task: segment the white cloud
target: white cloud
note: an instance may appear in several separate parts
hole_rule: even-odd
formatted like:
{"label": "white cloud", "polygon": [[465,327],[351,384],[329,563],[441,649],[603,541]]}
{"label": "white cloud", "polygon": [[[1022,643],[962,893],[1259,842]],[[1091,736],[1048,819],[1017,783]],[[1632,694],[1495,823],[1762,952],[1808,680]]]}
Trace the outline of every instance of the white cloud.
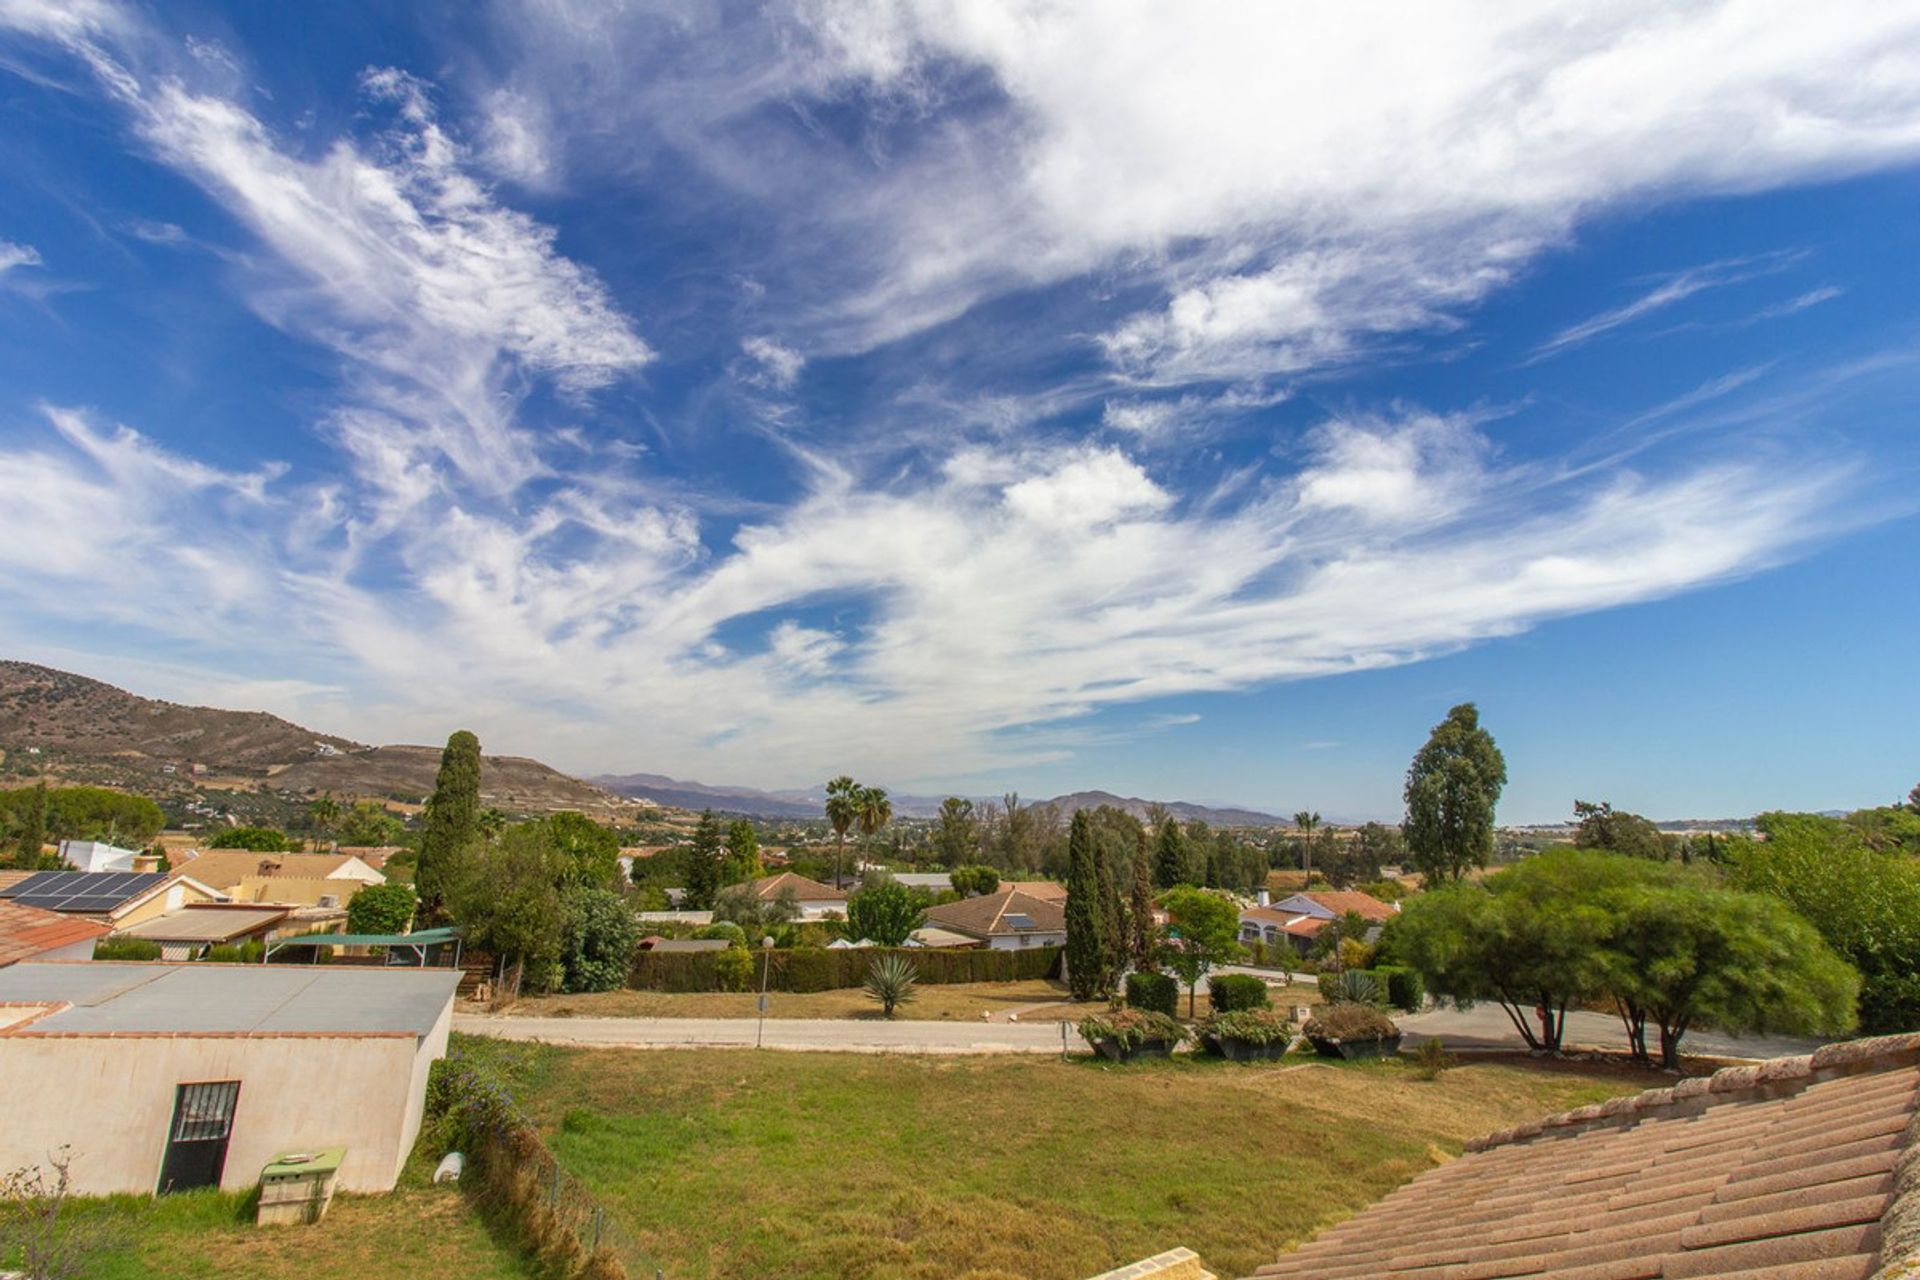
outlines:
{"label": "white cloud", "polygon": [[1555,356],[1654,313],[1676,305],[1700,293],[1740,283],[1780,270],[1799,255],[1784,254],[1758,260],[1747,259],[1713,263],[1672,274],[1647,292],[1625,304],[1604,311],[1559,331],[1536,348],[1531,359],[1537,361]]}
{"label": "white cloud", "polygon": [[758,372],[755,377],[780,390],[790,390],[797,382],[806,362],[801,353],[771,338],[763,336],[748,336],[741,341],[742,351],[758,365]]}
{"label": "white cloud", "polygon": [[0,276],[22,266],[37,266],[42,264],[41,256],[32,246],[4,240],[0,240]]}
{"label": "white cloud", "polygon": [[1073,532],[1105,525],[1126,517],[1150,514],[1171,504],[1170,496],[1150,480],[1140,466],[1118,451],[1107,450],[1087,453],[1045,474],[1024,479],[1005,489],[1006,509],[1040,526]]}

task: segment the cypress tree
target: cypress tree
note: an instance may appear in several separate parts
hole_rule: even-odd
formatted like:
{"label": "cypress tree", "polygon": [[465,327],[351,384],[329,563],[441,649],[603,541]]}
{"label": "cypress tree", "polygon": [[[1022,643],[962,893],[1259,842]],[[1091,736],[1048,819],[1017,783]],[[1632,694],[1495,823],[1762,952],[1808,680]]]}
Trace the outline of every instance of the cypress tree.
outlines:
{"label": "cypress tree", "polygon": [[445,917],[460,855],[479,835],[480,744],[473,732],[462,730],[451,734],[443,751],[432,795],[429,802],[416,870],[416,884],[423,916],[435,919]]}
{"label": "cypress tree", "polygon": [[1098,860],[1090,819],[1083,809],[1073,815],[1069,837],[1069,876],[1066,909],[1066,959],[1070,991],[1075,1000],[1090,1000],[1100,993],[1104,975],[1105,952],[1102,928],[1104,893],[1100,884]]}
{"label": "cypress tree", "polygon": [[763,875],[757,835],[751,823],[743,818],[732,823],[728,831],[726,867],[723,879],[729,884],[751,880]]}
{"label": "cypress tree", "polygon": [[1151,858],[1151,851],[1146,830],[1143,826],[1138,834],[1134,859],[1130,901],[1128,942],[1132,964],[1140,973],[1153,970],[1154,909]]}
{"label": "cypress tree", "polygon": [[685,871],[686,889],[683,907],[692,910],[711,910],[722,886],[722,837],[719,823],[712,810],[704,810],[695,831],[692,845],[688,852]]}
{"label": "cypress tree", "polygon": [[19,866],[28,870],[38,870],[47,832],[48,805],[46,784],[43,779],[31,791],[22,807],[20,818],[21,828],[18,841]]}
{"label": "cypress tree", "polygon": [[1099,890],[1101,895],[1102,994],[1109,995],[1116,989],[1127,966],[1129,955],[1126,925],[1126,910],[1119,891],[1119,860],[1116,847],[1118,833],[1102,830],[1096,838],[1096,858]]}
{"label": "cypress tree", "polygon": [[1154,882],[1157,888],[1168,889],[1188,882],[1187,867],[1188,860],[1185,835],[1170,815],[1161,822],[1154,858]]}

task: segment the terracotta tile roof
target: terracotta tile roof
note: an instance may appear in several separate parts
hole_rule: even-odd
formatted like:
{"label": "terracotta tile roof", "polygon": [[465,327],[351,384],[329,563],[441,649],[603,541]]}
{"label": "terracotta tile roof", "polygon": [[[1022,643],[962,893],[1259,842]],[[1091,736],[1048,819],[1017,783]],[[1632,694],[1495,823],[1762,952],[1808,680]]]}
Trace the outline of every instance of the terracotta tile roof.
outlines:
{"label": "terracotta tile roof", "polygon": [[[1060,932],[1066,928],[1064,902],[1034,896],[1020,889],[1004,888],[994,893],[929,908],[926,913],[927,923],[978,937],[1015,936],[1022,934]],[[1024,915],[1032,920],[1033,929],[1017,928],[1005,919],[1011,915]]]}
{"label": "terracotta tile roof", "polygon": [[770,901],[776,898],[786,889],[792,889],[796,900],[803,903],[810,901],[845,902],[847,893],[792,872],[783,872],[751,881],[751,889],[758,899]]}
{"label": "terracotta tile roof", "polygon": [[1396,909],[1391,905],[1363,892],[1353,891],[1313,891],[1294,895],[1306,898],[1338,915],[1355,912],[1372,921],[1383,921],[1391,919],[1397,914]]}
{"label": "terracotta tile roof", "polygon": [[110,931],[108,926],[99,922],[0,899],[0,967],[32,958],[60,948],[103,936]]}
{"label": "terracotta tile roof", "polygon": [[1056,881],[1002,881],[998,889],[1012,889],[1020,891],[1037,898],[1064,903],[1067,897],[1067,889],[1065,885]]}
{"label": "terracotta tile roof", "polygon": [[1685,1277],[1749,1280],[1853,1280],[1920,1273],[1920,1033],[1827,1046],[1813,1055],[1739,1067],[1555,1116],[1473,1141],[1466,1156],[1429,1172],[1256,1274],[1305,1280],[1417,1277],[1421,1280],[1494,1280],[1501,1277],[1550,1277],[1554,1280],[1650,1280]]}
{"label": "terracotta tile roof", "polygon": [[227,891],[238,885],[243,879],[262,874],[319,879],[327,878],[353,862],[353,854],[266,853],[240,849],[203,850],[196,858],[172,861],[173,870],[213,889]]}

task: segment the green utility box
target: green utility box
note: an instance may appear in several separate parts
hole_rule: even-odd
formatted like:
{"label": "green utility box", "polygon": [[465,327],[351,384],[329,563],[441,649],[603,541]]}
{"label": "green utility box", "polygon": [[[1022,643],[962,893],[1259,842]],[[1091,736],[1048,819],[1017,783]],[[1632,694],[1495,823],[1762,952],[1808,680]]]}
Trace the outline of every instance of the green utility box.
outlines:
{"label": "green utility box", "polygon": [[330,1204],[346,1148],[336,1147],[312,1151],[288,1153],[279,1156],[262,1171],[257,1225],[313,1223],[319,1221]]}

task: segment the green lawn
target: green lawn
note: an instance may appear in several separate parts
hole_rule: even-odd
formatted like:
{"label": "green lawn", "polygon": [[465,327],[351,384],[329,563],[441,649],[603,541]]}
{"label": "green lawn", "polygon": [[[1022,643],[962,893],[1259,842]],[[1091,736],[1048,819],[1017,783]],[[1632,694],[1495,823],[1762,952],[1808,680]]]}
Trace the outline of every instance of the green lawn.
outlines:
{"label": "green lawn", "polygon": [[393,1195],[337,1197],[323,1221],[310,1226],[255,1227],[251,1195],[198,1192],[152,1199],[129,1197],[76,1202],[68,1211],[83,1231],[103,1230],[119,1236],[124,1246],[95,1257],[80,1273],[89,1280],[373,1280],[452,1280],[526,1280],[533,1274],[515,1246],[495,1239],[455,1188],[428,1186],[427,1170],[415,1163]]}
{"label": "green lawn", "polygon": [[1335,1067],[1293,1062],[1255,1066],[1180,1060],[1115,1067],[1077,1060],[759,1053],[744,1050],[653,1054],[461,1039],[461,1051],[499,1065],[565,1165],[590,1184],[674,1280],[734,1278],[1076,1280],[1182,1243],[1222,1275],[1245,1275],[1290,1242],[1350,1214],[1458,1149],[1464,1138],[1529,1117],[1646,1086],[1649,1079],[1602,1067],[1501,1062],[1461,1066],[1428,1083],[1400,1064]]}

